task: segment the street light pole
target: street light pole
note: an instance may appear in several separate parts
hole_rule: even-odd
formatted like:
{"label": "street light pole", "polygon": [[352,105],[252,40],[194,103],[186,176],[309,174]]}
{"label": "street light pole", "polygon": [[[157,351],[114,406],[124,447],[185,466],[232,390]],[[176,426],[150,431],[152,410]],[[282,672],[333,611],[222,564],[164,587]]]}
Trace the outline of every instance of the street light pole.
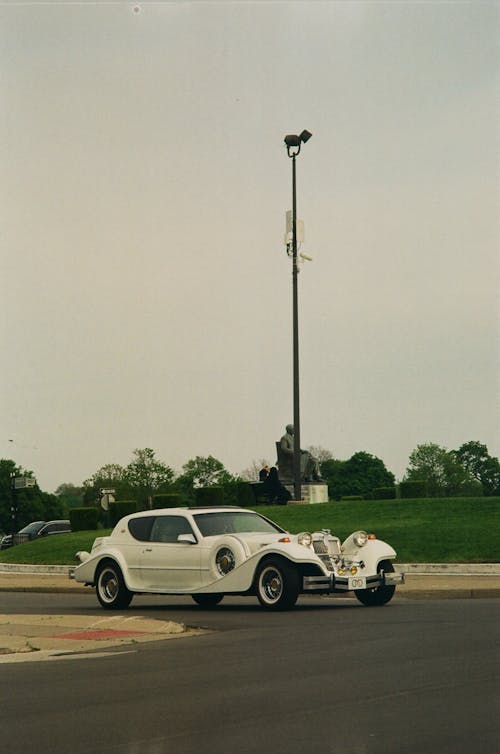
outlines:
{"label": "street light pole", "polygon": [[293,322],[293,411],[294,433],[293,469],[294,483],[294,500],[301,500],[302,496],[301,489],[301,478],[300,409],[299,356],[298,296],[297,224],[296,197],[296,158],[300,152],[301,144],[309,140],[313,134],[305,130],[299,135],[287,135],[284,140],[287,148],[288,156],[292,158],[292,300]]}

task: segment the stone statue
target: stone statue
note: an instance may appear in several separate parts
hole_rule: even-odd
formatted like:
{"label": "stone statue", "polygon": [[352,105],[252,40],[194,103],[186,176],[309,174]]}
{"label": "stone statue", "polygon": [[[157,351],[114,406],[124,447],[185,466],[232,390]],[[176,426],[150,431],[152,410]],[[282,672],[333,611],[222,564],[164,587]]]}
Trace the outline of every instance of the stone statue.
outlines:
{"label": "stone statue", "polygon": [[[293,480],[294,429],[293,425],[286,425],[286,432],[282,437],[280,441],[276,443],[280,476],[281,480]],[[308,482],[323,482],[320,473],[318,460],[312,456],[310,452],[305,450],[300,450],[301,481]]]}

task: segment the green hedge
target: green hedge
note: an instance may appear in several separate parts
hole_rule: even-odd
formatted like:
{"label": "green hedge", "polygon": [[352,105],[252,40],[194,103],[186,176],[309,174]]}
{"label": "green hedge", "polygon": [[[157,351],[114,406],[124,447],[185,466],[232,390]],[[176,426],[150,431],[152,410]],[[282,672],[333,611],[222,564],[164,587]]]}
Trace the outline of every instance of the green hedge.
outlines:
{"label": "green hedge", "polygon": [[346,502],[357,501],[361,501],[365,499],[366,498],[362,495],[352,495],[348,496],[343,496],[341,497],[341,501]]}
{"label": "green hedge", "polygon": [[236,501],[238,506],[245,507],[252,507],[256,505],[256,495],[253,486],[248,482],[243,482],[236,483]]}
{"label": "green hedge", "polygon": [[396,487],[381,487],[373,489],[371,495],[371,499],[376,500],[387,500],[396,498]]}
{"label": "green hedge", "polygon": [[224,505],[224,489],[220,486],[212,486],[206,487],[194,488],[196,506],[217,506]]}
{"label": "green hedge", "polygon": [[184,501],[184,496],[180,493],[162,493],[153,496],[152,505],[153,509],[171,508],[178,507],[182,507],[187,505]]}
{"label": "green hedge", "polygon": [[428,497],[428,487],[426,481],[416,481],[407,481],[401,482],[399,486],[401,498],[408,499],[424,498]]}
{"label": "green hedge", "polygon": [[117,501],[109,503],[109,514],[110,524],[113,528],[124,516],[137,512],[137,504],[135,500],[128,501]]}
{"label": "green hedge", "polygon": [[77,507],[69,509],[69,517],[71,524],[72,532],[81,531],[95,530],[98,528],[99,512],[99,508],[92,506],[94,507]]}

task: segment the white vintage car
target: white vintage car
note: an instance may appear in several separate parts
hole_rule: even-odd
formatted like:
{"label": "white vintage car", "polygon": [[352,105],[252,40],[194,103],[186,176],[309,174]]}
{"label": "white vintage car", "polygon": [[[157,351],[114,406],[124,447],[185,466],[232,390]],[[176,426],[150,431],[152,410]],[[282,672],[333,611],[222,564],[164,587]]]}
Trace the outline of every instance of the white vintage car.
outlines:
{"label": "white vintage car", "polygon": [[135,593],[189,594],[199,606],[206,607],[216,606],[226,594],[256,596],[265,609],[280,610],[292,608],[300,593],[324,594],[353,592],[360,602],[368,606],[384,605],[393,597],[396,584],[404,582],[403,574],[395,572],[392,563],[397,553],[388,544],[363,531],[356,531],[342,543],[327,530],[311,533],[290,534],[267,518],[253,511],[236,507],[207,507],[203,508],[176,508],[147,511],[127,516],[119,521],[110,536],[97,538],[90,552],[78,552],[77,557],[81,562],[71,574],[74,579],[96,588],[97,598],[104,609],[122,609],[128,606]]}

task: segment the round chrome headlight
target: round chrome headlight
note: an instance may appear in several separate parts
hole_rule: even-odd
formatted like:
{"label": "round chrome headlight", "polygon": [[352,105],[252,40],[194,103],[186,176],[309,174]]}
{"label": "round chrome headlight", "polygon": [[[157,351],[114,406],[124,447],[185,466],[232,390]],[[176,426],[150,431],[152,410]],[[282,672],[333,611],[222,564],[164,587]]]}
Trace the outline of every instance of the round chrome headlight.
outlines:
{"label": "round chrome headlight", "polygon": [[357,547],[361,547],[365,545],[366,544],[368,540],[368,536],[366,532],[364,531],[358,531],[353,534],[352,538],[354,543]]}
{"label": "round chrome headlight", "polygon": [[311,533],[307,532],[303,532],[299,534],[298,535],[297,540],[299,544],[309,548],[312,543],[312,537]]}

